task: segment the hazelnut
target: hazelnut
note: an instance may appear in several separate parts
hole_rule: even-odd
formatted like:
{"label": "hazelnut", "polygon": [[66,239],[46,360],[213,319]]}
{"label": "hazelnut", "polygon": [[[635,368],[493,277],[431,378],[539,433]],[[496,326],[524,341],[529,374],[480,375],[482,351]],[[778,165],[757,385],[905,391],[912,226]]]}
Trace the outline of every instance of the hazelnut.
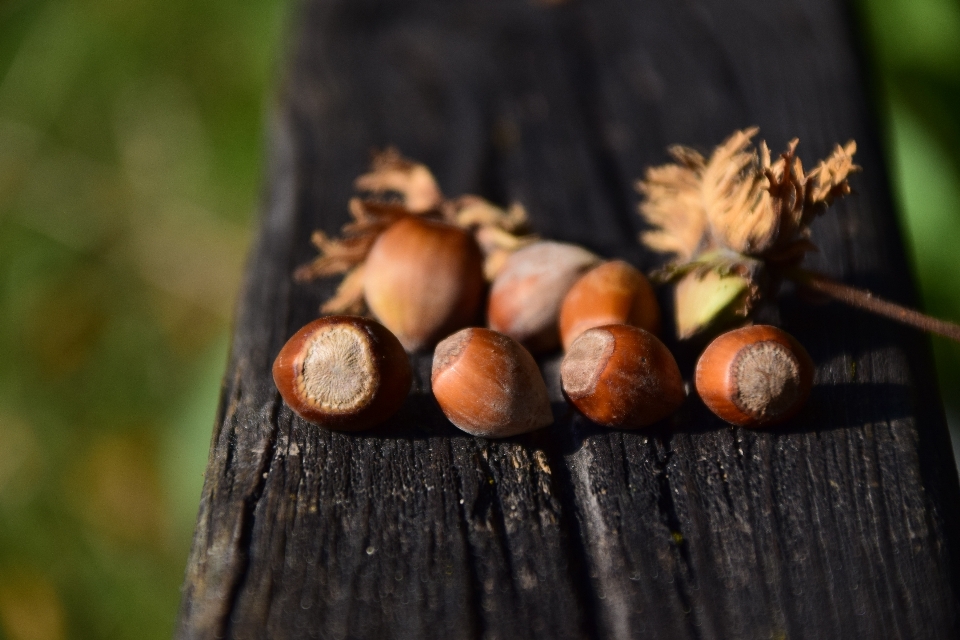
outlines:
{"label": "hazelnut", "polygon": [[495,438],[511,436],[531,431],[548,425],[553,421],[545,383],[531,354],[516,341],[495,331],[481,328],[469,328],[460,331],[439,343],[435,351],[432,370],[432,382],[433,392],[443,412],[454,425],[472,435]]}
{"label": "hazelnut", "polygon": [[576,245],[556,242],[541,241],[520,249],[510,255],[492,283],[488,306],[488,327],[513,338],[535,353],[558,348],[560,342],[558,322],[561,304],[567,292],[584,273],[599,262],[599,257]]}
{"label": "hazelnut", "polygon": [[397,338],[376,321],[355,316],[330,316],[315,320],[298,331],[282,348],[273,365],[273,375],[276,386],[287,405],[305,420],[328,428],[345,431],[357,431],[373,427],[387,419],[399,410],[410,389],[412,376],[408,358]]}
{"label": "hazelnut", "polygon": [[754,427],[772,424],[786,420],[797,413],[808,397],[812,386],[814,366],[805,349],[791,335],[773,326],[755,325],[734,330],[721,335],[709,344],[697,363],[694,382],[698,393],[709,409],[722,419],[739,426]]}
{"label": "hazelnut", "polygon": [[637,269],[621,260],[605,262],[586,273],[571,288],[563,300],[559,318],[561,338],[565,349],[569,349],[576,337],[590,328],[613,324],[626,324],[639,327],[653,333],[658,333],[660,324],[660,311],[652,286],[646,277]]}
{"label": "hazelnut", "polygon": [[677,363],[667,347],[653,334],[643,329],[629,325],[617,324],[588,329],[574,340],[561,363],[560,372],[563,391],[572,404],[590,420],[608,427],[631,429],[650,425],[672,414],[684,401],[684,385]]}
{"label": "hazelnut", "polygon": [[469,324],[476,318],[484,291],[483,258],[476,242],[469,233],[453,225],[420,217],[408,216],[395,223],[379,236],[367,256],[364,271],[364,293],[367,305],[376,318],[395,334],[407,351],[415,351],[428,347],[451,332]]}

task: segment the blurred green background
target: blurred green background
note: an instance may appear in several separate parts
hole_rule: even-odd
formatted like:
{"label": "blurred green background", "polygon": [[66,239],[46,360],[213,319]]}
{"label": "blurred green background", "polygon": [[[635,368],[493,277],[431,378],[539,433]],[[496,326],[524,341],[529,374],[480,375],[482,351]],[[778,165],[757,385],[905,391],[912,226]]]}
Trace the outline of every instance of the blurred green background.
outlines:
{"label": "blurred green background", "polygon": [[0,633],[12,640],[58,638],[167,638],[171,636],[228,345],[228,328],[257,203],[261,173],[262,123],[277,65],[287,3],[274,0],[0,0]]}
{"label": "blurred green background", "polygon": [[[0,634],[11,640],[73,638],[169,638],[172,632],[228,343],[228,326],[257,202],[262,164],[262,124],[280,54],[289,0],[166,0],[0,0]],[[960,321],[959,247],[960,243],[960,3],[956,0],[861,0],[857,5],[863,19],[899,202],[927,311]],[[937,340],[935,346],[942,387],[954,424],[960,415],[960,347]]]}
{"label": "blurred green background", "polygon": [[[884,129],[887,154],[906,243],[911,257],[925,312],[960,323],[960,0],[857,0],[879,111]],[[942,393],[953,438],[955,455],[960,459],[960,345],[935,336],[932,340]]]}

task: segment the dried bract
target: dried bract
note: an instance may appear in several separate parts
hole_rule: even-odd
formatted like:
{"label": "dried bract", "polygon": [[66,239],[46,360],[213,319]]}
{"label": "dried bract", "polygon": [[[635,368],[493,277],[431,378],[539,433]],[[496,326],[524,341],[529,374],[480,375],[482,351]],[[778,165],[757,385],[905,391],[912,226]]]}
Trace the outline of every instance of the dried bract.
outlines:
{"label": "dried bract", "polygon": [[536,236],[529,234],[528,220],[525,208],[520,203],[514,203],[506,210],[502,209],[482,198],[472,195],[465,195],[453,200],[445,202],[443,206],[444,217],[450,222],[473,233],[484,255],[484,273],[487,280],[492,282],[510,255],[519,249],[529,245],[538,240]]}
{"label": "dried bract", "polygon": [[670,153],[678,162],[648,169],[646,178],[637,184],[638,189],[645,199],[640,206],[641,215],[656,229],[642,234],[641,239],[646,245],[659,252],[673,254],[681,261],[691,260],[699,249],[707,230],[707,220],[703,212],[700,185],[705,162],[703,157],[695,151],[683,147],[675,146],[670,149]]}

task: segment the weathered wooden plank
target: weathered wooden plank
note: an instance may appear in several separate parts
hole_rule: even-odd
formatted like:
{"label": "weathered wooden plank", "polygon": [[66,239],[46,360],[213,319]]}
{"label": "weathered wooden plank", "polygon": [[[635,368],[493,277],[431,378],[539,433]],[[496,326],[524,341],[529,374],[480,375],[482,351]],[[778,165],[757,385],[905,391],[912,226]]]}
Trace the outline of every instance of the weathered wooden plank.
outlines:
{"label": "weathered wooden plank", "polygon": [[[312,228],[335,231],[346,218],[345,202],[371,148],[391,144],[432,166],[447,193],[476,192],[503,203],[516,199],[528,206],[536,231],[649,267],[657,258],[640,250],[632,181],[674,141],[709,148],[737,127],[758,124],[774,148],[799,135],[803,158],[820,158],[837,140],[859,140],[857,194],[814,225],[815,267],[898,300],[913,300],[850,25],[842,3],[830,0],[573,1],[554,6],[518,0],[439,1],[316,0],[306,5],[271,137],[274,151],[264,218],[248,272],[186,580],[179,630],[180,637],[473,637],[498,638],[953,637],[957,631],[957,479],[924,339],[906,330],[835,306],[810,307],[787,294],[763,313],[799,337],[817,362],[817,386],[805,412],[784,429],[753,431],[726,427],[692,397],[669,424],[641,433],[606,431],[576,416],[560,399],[556,355],[543,360],[557,423],[538,433],[497,443],[465,436],[448,425],[429,394],[429,356],[415,356],[416,386],[401,414],[376,432],[349,436],[315,429],[283,407],[269,377],[270,363],[287,337],[308,321],[335,283],[293,285],[289,274],[313,255],[307,239]],[[696,350],[669,342],[689,375]]]}

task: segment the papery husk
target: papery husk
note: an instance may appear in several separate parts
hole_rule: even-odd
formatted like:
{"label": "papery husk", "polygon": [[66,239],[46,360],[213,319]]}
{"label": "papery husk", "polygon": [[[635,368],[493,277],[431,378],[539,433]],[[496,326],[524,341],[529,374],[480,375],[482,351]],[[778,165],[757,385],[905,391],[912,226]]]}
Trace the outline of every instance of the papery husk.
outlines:
{"label": "papery husk", "polygon": [[774,161],[765,142],[753,147],[752,140],[759,130],[755,127],[735,132],[713,151],[708,160],[694,150],[674,146],[669,152],[678,162],[649,169],[636,187],[644,197],[639,213],[654,228],[641,235],[641,242],[653,250],[673,255],[674,260],[661,274],[663,280],[681,280],[688,289],[696,285],[699,294],[685,293],[683,297],[708,300],[709,311],[684,310],[682,334],[692,335],[709,327],[711,312],[720,320],[728,307],[715,303],[723,298],[722,286],[714,293],[706,292],[709,271],[718,282],[730,276],[746,280],[750,304],[767,291],[760,286],[770,272],[798,265],[806,253],[817,249],[809,239],[809,224],[838,198],[850,194],[849,176],[860,168],[852,162],[857,145],[852,141],[838,147],[807,175],[797,154],[798,140],[794,139]]}
{"label": "papery husk", "polygon": [[309,263],[301,266],[294,273],[294,279],[300,282],[307,282],[318,278],[341,274],[347,274],[334,295],[321,306],[322,313],[361,315],[365,312],[363,277],[365,259],[379,235],[397,221],[410,214],[400,207],[361,201],[358,197],[350,200],[349,208],[354,221],[345,225],[342,229],[343,237],[331,238],[319,230],[312,234],[311,241],[319,252],[319,256]]}
{"label": "papery husk", "polygon": [[[705,166],[701,176],[701,196],[710,234],[710,244],[747,255],[777,257],[797,243],[806,239],[809,225],[836,198],[849,193],[848,175],[860,169],[851,161],[857,147],[852,140],[844,147],[838,146],[833,154],[805,176],[801,160],[796,155],[799,139],[789,141],[786,151],[773,162],[766,143],[762,140],[756,150],[750,147],[751,140],[759,130],[752,128],[736,133],[719,146]],[[803,243],[807,251],[814,247],[808,243]]]}
{"label": "papery husk", "polygon": [[333,314],[361,315],[365,312],[366,306],[364,298],[365,262],[349,270],[338,287],[334,296],[326,301],[321,307],[321,312]]}
{"label": "papery husk", "polygon": [[714,244],[745,255],[761,253],[774,239],[780,227],[777,213],[774,209],[765,170],[770,167],[769,152],[765,144],[761,144],[760,153],[749,149],[751,138],[758,132],[756,128],[737,132],[715,150],[701,176],[701,196],[710,234]]}
{"label": "papery husk", "polygon": [[700,190],[701,175],[705,167],[705,160],[698,152],[676,145],[668,151],[679,163],[649,168],[644,179],[637,182],[637,189],[645,197],[640,206],[640,213],[655,230],[641,234],[641,242],[656,251],[675,255],[679,263],[693,259],[707,234],[707,221]]}
{"label": "papery husk", "polygon": [[444,208],[445,216],[452,222],[464,229],[495,228],[514,234],[525,234],[528,230],[528,220],[525,208],[520,203],[513,203],[506,211],[481,197],[473,195],[465,195],[446,202]]}
{"label": "papery husk", "polygon": [[374,154],[371,163],[371,170],[357,178],[354,183],[354,187],[363,200],[397,204],[414,214],[424,213],[438,208],[443,201],[443,195],[432,173],[426,166],[403,157],[396,148],[391,147]]}
{"label": "papery husk", "polygon": [[350,200],[349,209],[353,222],[345,224],[341,230],[342,236],[338,238],[331,238],[322,231],[315,231],[311,236],[311,242],[321,254],[310,263],[299,267],[294,274],[295,279],[302,282],[318,278],[347,272],[363,262],[376,239],[384,230],[403,217],[411,214],[399,206],[365,201],[355,197]]}
{"label": "papery husk", "polygon": [[694,150],[676,146],[669,150],[676,163],[650,168],[636,187],[644,197],[639,212],[654,229],[641,235],[642,242],[653,250],[674,255],[678,264],[691,261],[702,252],[720,248],[749,256],[779,258],[781,253],[795,251],[798,242],[805,252],[816,248],[805,240],[809,224],[836,199],[850,193],[848,176],[860,169],[852,161],[857,146],[852,140],[842,147],[838,145],[832,155],[819,163],[809,175],[804,175],[802,164],[796,153],[798,139],[792,140],[783,154],[773,161],[766,143],[762,141],[756,149],[750,143],[759,129],[750,128],[736,132],[715,149],[708,160]]}
{"label": "papery husk", "polygon": [[510,255],[519,249],[535,242],[539,239],[536,235],[530,234],[526,210],[520,203],[514,203],[505,210],[478,196],[465,195],[444,204],[444,214],[447,219],[461,228],[471,230],[479,245],[484,256],[484,274],[487,281],[492,282]]}
{"label": "papery husk", "polygon": [[505,210],[478,196],[466,195],[450,200],[445,199],[433,175],[426,166],[403,157],[395,148],[389,148],[374,155],[369,172],[358,177],[354,184],[358,195],[348,202],[352,221],[342,227],[340,237],[332,238],[321,231],[315,231],[310,240],[319,251],[318,257],[295,271],[294,278],[301,282],[339,274],[347,274],[334,295],[321,306],[321,312],[360,314],[365,312],[363,266],[374,243],[385,230],[406,216],[422,216],[444,221],[469,231],[477,242],[484,256],[484,272],[487,280],[491,281],[512,252],[535,241],[537,237],[527,233],[528,224],[525,209],[516,203]]}

